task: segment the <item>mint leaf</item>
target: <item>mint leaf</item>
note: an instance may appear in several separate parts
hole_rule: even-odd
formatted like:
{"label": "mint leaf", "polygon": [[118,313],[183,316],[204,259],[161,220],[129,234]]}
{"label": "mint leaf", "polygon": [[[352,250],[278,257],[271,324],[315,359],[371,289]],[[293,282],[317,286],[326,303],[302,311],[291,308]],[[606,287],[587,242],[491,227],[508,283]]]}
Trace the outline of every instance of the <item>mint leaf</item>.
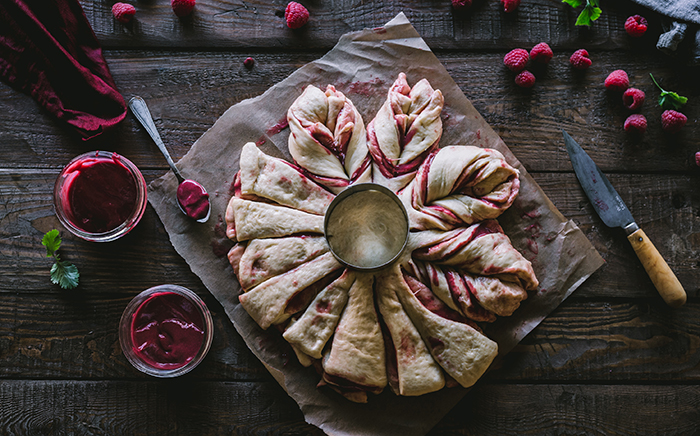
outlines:
{"label": "mint leaf", "polygon": [[583,26],[581,25],[589,26],[602,15],[602,10],[594,4],[596,2],[587,1],[587,4],[579,15],[575,24],[578,26]]}
{"label": "mint leaf", "polygon": [[46,246],[47,253],[47,257],[52,257],[59,248],[61,243],[61,240],[59,234],[59,230],[53,229],[45,234],[42,239],[42,245]]}
{"label": "mint leaf", "polygon": [[56,251],[60,248],[61,242],[60,236],[58,230],[54,229],[45,234],[42,239],[42,244],[46,247],[47,253],[47,257],[53,257],[55,261],[50,271],[51,282],[59,285],[65,289],[72,289],[78,286],[79,282],[79,273],[77,267],[70,263],[62,261]]}
{"label": "mint leaf", "polygon": [[654,84],[658,87],[661,92],[658,101],[659,105],[664,109],[672,109],[677,110],[687,103],[688,98],[681,96],[674,92],[664,90],[656,81],[650,72],[650,76]]}
{"label": "mint leaf", "polygon": [[581,6],[584,2],[584,0],[563,0],[562,2],[571,6],[575,8]]}
{"label": "mint leaf", "polygon": [[663,91],[659,98],[659,104],[662,108],[666,109],[670,108],[676,110],[680,109],[688,100],[686,97],[681,96],[674,92]]}
{"label": "mint leaf", "polygon": [[52,266],[50,273],[52,283],[60,285],[63,289],[72,289],[78,286],[79,282],[79,273],[77,267],[70,263],[59,261]]}

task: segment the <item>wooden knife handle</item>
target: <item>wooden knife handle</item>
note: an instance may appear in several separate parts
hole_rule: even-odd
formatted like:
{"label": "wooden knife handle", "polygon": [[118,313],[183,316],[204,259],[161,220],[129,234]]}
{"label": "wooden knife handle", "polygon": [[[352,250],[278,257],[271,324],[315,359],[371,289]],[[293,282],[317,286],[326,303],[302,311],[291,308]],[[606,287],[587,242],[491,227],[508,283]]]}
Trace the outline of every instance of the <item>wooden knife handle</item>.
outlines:
{"label": "wooden knife handle", "polygon": [[669,306],[675,308],[682,306],[686,302],[687,296],[685,290],[671,269],[656,248],[643,231],[640,229],[627,236],[629,241],[660,295]]}

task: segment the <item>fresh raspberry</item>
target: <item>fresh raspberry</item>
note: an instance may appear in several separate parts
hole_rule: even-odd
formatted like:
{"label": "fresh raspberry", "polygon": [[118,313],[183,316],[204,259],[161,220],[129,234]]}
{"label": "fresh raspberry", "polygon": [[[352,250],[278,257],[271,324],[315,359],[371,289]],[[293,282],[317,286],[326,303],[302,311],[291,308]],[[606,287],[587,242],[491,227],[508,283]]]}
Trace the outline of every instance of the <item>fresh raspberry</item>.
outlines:
{"label": "fresh raspberry", "polygon": [[627,33],[632,37],[641,37],[647,30],[647,20],[643,17],[639,15],[633,15],[628,18],[625,22],[624,26]]}
{"label": "fresh raspberry", "polygon": [[187,16],[192,13],[195,6],[196,0],[171,0],[171,6],[176,16],[181,17]]}
{"label": "fresh raspberry", "polygon": [[530,52],[530,56],[532,60],[541,63],[548,64],[551,60],[553,56],[553,52],[547,43],[542,42],[533,47],[533,48]]}
{"label": "fresh raspberry", "polygon": [[521,0],[501,0],[501,4],[502,3],[504,8],[504,12],[509,13],[514,11],[517,9],[521,2]]}
{"label": "fresh raspberry", "polygon": [[647,121],[644,115],[638,114],[633,114],[628,117],[624,123],[624,130],[629,133],[637,133],[642,134],[646,131],[647,127]]}
{"label": "fresh raspberry", "polygon": [[696,165],[700,167],[700,152],[696,152],[695,157],[695,161]]}
{"label": "fresh raspberry", "polygon": [[584,49],[579,49],[574,52],[570,58],[570,62],[573,67],[580,70],[584,70],[590,67],[592,63],[591,59],[589,57],[589,53]]}
{"label": "fresh raspberry", "polygon": [[644,102],[645,98],[645,94],[643,91],[636,88],[628,88],[623,94],[622,100],[625,107],[631,110],[635,110],[639,109]]}
{"label": "fresh raspberry", "polygon": [[285,12],[285,16],[286,22],[289,28],[293,29],[297,29],[303,26],[308,22],[309,16],[309,12],[304,6],[299,3],[292,1],[287,6]]}
{"label": "fresh raspberry", "polygon": [[683,114],[677,111],[673,110],[667,110],[662,113],[662,128],[665,132],[672,133],[676,133],[681,130],[687,121],[687,117]]}
{"label": "fresh raspberry", "polygon": [[249,57],[245,59],[243,63],[245,67],[249,69],[253,67],[255,62],[253,58],[251,57]]}
{"label": "fresh raspberry", "polygon": [[625,90],[629,87],[629,79],[627,73],[623,70],[616,70],[611,73],[608,76],[605,80],[605,86],[608,90],[621,92]]}
{"label": "fresh raspberry", "polygon": [[511,51],[504,56],[504,64],[511,70],[515,72],[519,72],[525,69],[527,63],[529,59],[529,55],[527,50],[518,48]]}
{"label": "fresh raspberry", "polygon": [[524,70],[517,75],[515,79],[515,83],[519,86],[525,88],[531,88],[535,83],[535,77],[530,71]]}
{"label": "fresh raspberry", "polygon": [[472,0],[452,0],[452,5],[455,10],[465,10],[470,8],[472,4]]}
{"label": "fresh raspberry", "polygon": [[126,3],[118,2],[113,5],[112,10],[113,15],[116,20],[122,23],[129,23],[135,14],[135,8],[133,5]]}

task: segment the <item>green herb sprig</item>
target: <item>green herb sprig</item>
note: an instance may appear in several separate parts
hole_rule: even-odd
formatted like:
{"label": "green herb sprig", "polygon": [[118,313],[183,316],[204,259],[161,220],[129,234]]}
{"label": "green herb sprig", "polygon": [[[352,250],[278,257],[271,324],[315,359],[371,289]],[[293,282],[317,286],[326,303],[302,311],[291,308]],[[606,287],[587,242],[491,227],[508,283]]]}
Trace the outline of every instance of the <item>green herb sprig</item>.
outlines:
{"label": "green herb sprig", "polygon": [[575,8],[585,4],[584,8],[579,15],[575,24],[578,26],[590,26],[592,22],[596,20],[601,16],[602,12],[599,6],[599,0],[563,0],[563,2]]}
{"label": "green herb sprig", "polygon": [[54,229],[45,234],[42,239],[42,244],[46,247],[47,253],[47,257],[53,257],[55,261],[50,271],[51,282],[60,286],[65,289],[72,289],[78,286],[80,275],[76,266],[68,262],[61,260],[57,252],[61,244],[61,240],[58,230]]}
{"label": "green herb sprig", "polygon": [[664,90],[656,81],[650,72],[650,76],[653,82],[661,91],[658,102],[661,107],[665,109],[671,109],[678,110],[688,102],[688,98],[681,96],[674,92]]}

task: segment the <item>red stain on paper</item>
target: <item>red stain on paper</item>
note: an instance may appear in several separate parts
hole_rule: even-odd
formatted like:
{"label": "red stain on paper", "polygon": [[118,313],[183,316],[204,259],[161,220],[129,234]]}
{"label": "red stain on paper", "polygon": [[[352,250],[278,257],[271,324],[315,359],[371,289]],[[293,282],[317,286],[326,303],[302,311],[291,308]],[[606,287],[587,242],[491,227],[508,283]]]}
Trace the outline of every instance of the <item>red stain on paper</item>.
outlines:
{"label": "red stain on paper", "polygon": [[537,255],[539,250],[538,247],[538,245],[536,241],[532,239],[528,239],[527,242],[528,248],[533,254]]}
{"label": "red stain on paper", "polygon": [[375,78],[368,81],[357,81],[343,84],[339,84],[339,88],[347,89],[347,93],[360,94],[358,95],[370,96],[375,95],[376,89],[384,84],[383,80],[379,78]]}
{"label": "red stain on paper", "polygon": [[219,258],[226,258],[229,251],[230,251],[234,244],[231,240],[226,237],[226,224],[221,215],[218,215],[217,221],[213,229],[214,236],[210,243],[214,255]]}
{"label": "red stain on paper", "polygon": [[267,135],[271,136],[279,133],[283,130],[289,126],[287,119],[285,114],[285,117],[283,118],[277,123],[271,127],[266,131]]}
{"label": "red stain on paper", "polygon": [[522,218],[526,218],[535,219],[540,217],[541,215],[538,210],[534,210],[530,211],[524,211],[522,215],[521,216]]}

